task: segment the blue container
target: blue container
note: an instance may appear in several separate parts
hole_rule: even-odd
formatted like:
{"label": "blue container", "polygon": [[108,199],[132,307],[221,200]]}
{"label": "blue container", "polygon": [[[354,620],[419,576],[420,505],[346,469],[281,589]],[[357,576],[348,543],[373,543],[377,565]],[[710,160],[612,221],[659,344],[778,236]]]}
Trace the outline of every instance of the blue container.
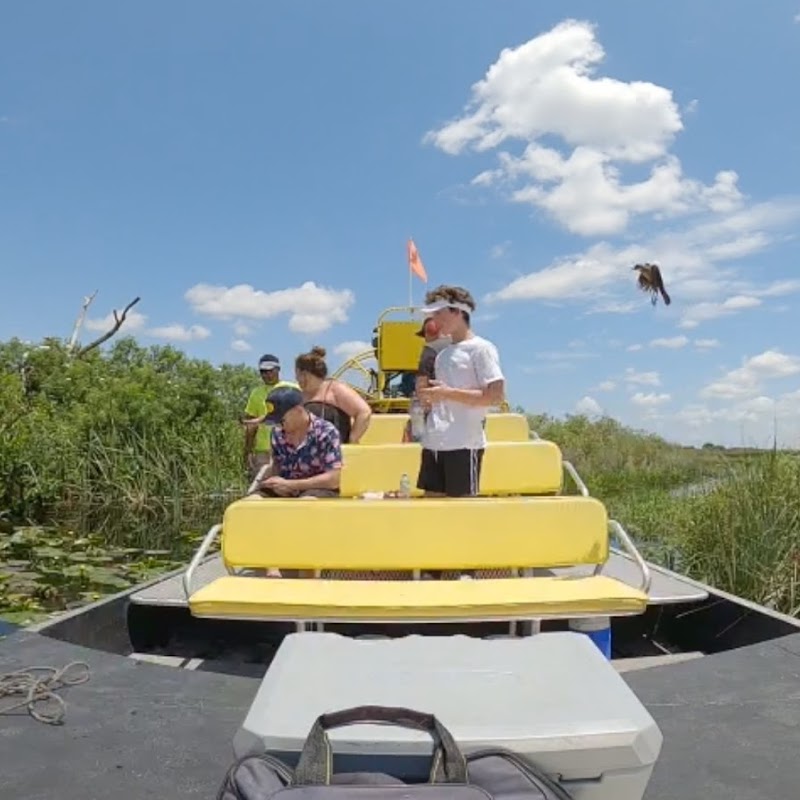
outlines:
{"label": "blue container", "polygon": [[590,618],[578,618],[569,620],[569,629],[575,632],[581,633],[589,637],[608,660],[611,660],[611,628],[610,619],[606,617],[594,617]]}

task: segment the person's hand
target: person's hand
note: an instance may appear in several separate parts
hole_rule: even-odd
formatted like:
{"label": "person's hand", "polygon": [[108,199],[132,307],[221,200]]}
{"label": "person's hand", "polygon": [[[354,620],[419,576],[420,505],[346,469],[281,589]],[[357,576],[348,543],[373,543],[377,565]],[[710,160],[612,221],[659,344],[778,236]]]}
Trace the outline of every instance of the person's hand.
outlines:
{"label": "person's hand", "polygon": [[424,404],[431,404],[442,401],[447,399],[450,387],[438,380],[430,380],[428,387],[419,389],[419,395]]}
{"label": "person's hand", "polygon": [[293,482],[279,476],[270,476],[260,483],[265,488],[273,490],[277,495],[285,497],[290,496],[294,493],[291,483]]}

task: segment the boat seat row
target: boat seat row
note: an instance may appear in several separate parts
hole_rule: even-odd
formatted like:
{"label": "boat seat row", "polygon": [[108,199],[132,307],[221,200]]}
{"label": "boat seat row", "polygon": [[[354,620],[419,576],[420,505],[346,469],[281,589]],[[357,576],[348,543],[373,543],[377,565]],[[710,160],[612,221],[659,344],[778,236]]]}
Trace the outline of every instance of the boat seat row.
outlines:
{"label": "boat seat row", "polygon": [[436,580],[336,580],[325,578],[268,578],[230,573],[193,592],[190,578],[221,528],[223,561],[230,572],[275,568],[319,573],[332,570],[417,571],[514,570],[549,569],[579,565],[602,566],[610,555],[609,527],[622,528],[608,518],[604,505],[593,497],[557,495],[561,478],[561,453],[554,442],[491,442],[486,448],[480,498],[362,499],[361,494],[396,487],[403,471],[414,479],[421,451],[416,444],[345,447],[341,497],[311,500],[250,497],[228,505],[221,525],[208,533],[183,579],[191,613],[197,617],[308,622],[408,622],[477,621],[631,615],[643,612],[648,603],[646,567],[625,535],[623,541],[642,569],[642,585],[638,588],[604,575],[491,578],[470,581]]}
{"label": "boat seat row", "polygon": [[[549,495],[561,492],[563,479],[563,463],[561,451],[553,442],[542,440],[527,440],[522,442],[496,441],[487,443],[484,453],[479,483],[479,494],[486,496],[519,495]],[[340,481],[340,496],[345,497],[357,497],[363,494],[396,491],[403,473],[407,474],[411,482],[413,497],[424,494],[415,487],[420,466],[422,447],[417,443],[366,446],[346,444],[342,446],[343,464]]]}
{"label": "boat seat row", "polygon": [[[390,414],[373,414],[368,427],[360,441],[360,445],[378,445],[396,443],[401,443],[410,417],[408,413],[394,413]],[[488,441],[527,441],[530,437],[530,430],[527,418],[524,414],[516,413],[488,413],[485,420],[485,431]]]}

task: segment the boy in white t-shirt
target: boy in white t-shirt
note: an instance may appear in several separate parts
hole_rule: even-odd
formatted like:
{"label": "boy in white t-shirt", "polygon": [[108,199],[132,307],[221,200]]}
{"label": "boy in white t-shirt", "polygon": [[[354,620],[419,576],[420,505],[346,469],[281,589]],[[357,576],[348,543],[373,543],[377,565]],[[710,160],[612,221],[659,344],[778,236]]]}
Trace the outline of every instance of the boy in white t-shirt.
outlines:
{"label": "boy in white t-shirt", "polygon": [[456,286],[440,286],[426,294],[424,313],[435,321],[442,335],[450,337],[451,343],[439,352],[435,361],[435,379],[419,389],[420,399],[429,410],[422,442],[423,450],[417,486],[430,496],[447,496],[456,497],[477,495],[483,454],[486,442],[484,424],[487,409],[504,401],[504,380],[496,347],[488,340],[475,334],[470,328],[470,316],[477,304],[466,289]]}

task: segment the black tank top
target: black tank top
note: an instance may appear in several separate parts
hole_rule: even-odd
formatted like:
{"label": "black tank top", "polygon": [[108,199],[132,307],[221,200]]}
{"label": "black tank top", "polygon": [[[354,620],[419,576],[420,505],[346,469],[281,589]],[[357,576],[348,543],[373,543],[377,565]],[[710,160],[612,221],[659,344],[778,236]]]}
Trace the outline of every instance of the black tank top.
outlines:
{"label": "black tank top", "polygon": [[349,442],[351,430],[351,418],[338,407],[332,404],[321,401],[309,401],[304,404],[306,409],[311,413],[332,423],[338,430],[342,444]]}

